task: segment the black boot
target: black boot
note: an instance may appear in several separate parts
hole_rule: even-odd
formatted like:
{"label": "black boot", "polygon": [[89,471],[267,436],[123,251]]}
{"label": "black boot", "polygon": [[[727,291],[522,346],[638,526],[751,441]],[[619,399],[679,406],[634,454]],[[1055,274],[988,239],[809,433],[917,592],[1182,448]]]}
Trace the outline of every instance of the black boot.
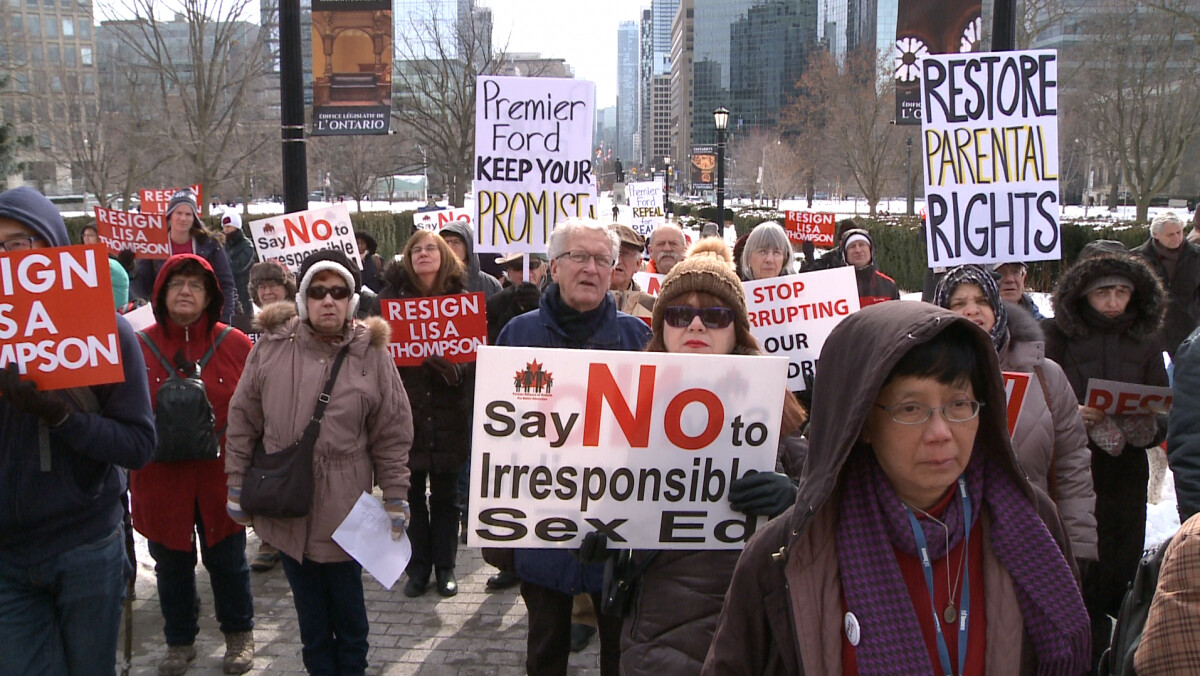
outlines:
{"label": "black boot", "polygon": [[457,584],[453,568],[437,568],[435,572],[438,592],[442,597],[452,597],[456,595],[458,590]]}

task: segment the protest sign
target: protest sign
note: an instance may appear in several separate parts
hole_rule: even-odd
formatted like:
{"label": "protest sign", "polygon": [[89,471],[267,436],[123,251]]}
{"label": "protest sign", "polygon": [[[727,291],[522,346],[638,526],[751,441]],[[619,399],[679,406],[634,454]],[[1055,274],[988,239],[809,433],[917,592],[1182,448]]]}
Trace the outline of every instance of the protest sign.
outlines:
{"label": "protest sign", "polygon": [[804,374],[814,375],[821,350],[828,335],[841,320],[860,309],[857,285],[853,266],[835,269],[743,282],[751,330],[766,355],[776,354],[788,357],[787,388],[792,391],[805,390]]}
{"label": "protest sign", "polygon": [[630,183],[626,187],[627,200],[632,211],[631,227],[642,236],[648,237],[651,232],[665,221],[664,198],[662,183],[655,181]]}
{"label": "protest sign", "polygon": [[[139,191],[139,203],[141,212],[147,214],[160,214],[165,213],[172,196],[184,188],[169,188],[165,189],[143,189]],[[196,202],[198,206],[203,205],[202,186],[194,183],[190,188],[196,196]]]}
{"label": "protest sign", "polygon": [[1085,396],[1085,405],[1100,410],[1109,415],[1131,415],[1168,413],[1173,402],[1173,393],[1171,388],[1127,383],[1093,378],[1089,380]]}
{"label": "protest sign", "polygon": [[124,379],[107,253],[103,245],[95,244],[0,253],[0,368],[15,362],[24,377],[46,390],[120,382]]}
{"label": "protest sign", "polygon": [[337,204],[332,206],[257,220],[249,222],[253,243],[260,260],[274,259],[296,273],[305,257],[314,251],[325,249],[341,249],[361,270],[362,264],[351,220],[345,204]]}
{"label": "protest sign", "polygon": [[94,210],[98,238],[107,246],[109,253],[118,254],[124,250],[132,250],[137,258],[152,259],[167,259],[172,255],[165,219],[161,213],[145,213],[127,212],[104,208],[97,206]]}
{"label": "protest sign", "polygon": [[728,499],[729,483],[751,471],[774,471],[784,392],[784,360],[778,357],[680,354],[527,348],[481,347],[477,363],[468,530],[469,546],[578,548],[587,531],[605,532],[613,548],[674,549],[741,549],[762,519],[732,511]]}
{"label": "protest sign", "polygon": [[461,208],[448,208],[413,213],[414,227],[425,230],[438,230],[448,223],[460,220],[465,220],[473,224],[473,215],[472,210]]}
{"label": "protest sign", "polygon": [[667,275],[662,274],[643,272],[638,272],[633,275],[634,281],[644,293],[657,297],[661,288],[662,283],[665,279]]}
{"label": "protest sign", "polygon": [[836,244],[836,218],[834,213],[821,213],[798,211],[786,211],[785,227],[789,240],[797,251],[804,241],[812,241],[814,247],[827,248],[833,248]]}
{"label": "protest sign", "polygon": [[1002,372],[1006,395],[1006,413],[1008,432],[1011,437],[1015,429],[1031,379],[1030,374],[1018,372]]}
{"label": "protest sign", "polygon": [[453,363],[467,363],[475,360],[478,347],[487,343],[487,325],[483,293],[474,293],[420,298],[386,299],[381,301],[382,316],[392,327],[391,341],[387,346],[396,366],[416,366],[432,355],[440,356]]}
{"label": "protest sign", "polygon": [[477,81],[475,156],[474,173],[477,252],[544,252],[554,224],[571,217],[596,218],[596,191],[592,160],[595,83],[577,79],[480,76]]}
{"label": "protest sign", "polygon": [[1061,256],[1057,108],[1057,62],[1054,50],[927,56],[921,61],[924,114],[922,122],[927,211],[927,259],[929,267],[951,267],[968,263],[993,264],[1014,261],[1058,260]]}

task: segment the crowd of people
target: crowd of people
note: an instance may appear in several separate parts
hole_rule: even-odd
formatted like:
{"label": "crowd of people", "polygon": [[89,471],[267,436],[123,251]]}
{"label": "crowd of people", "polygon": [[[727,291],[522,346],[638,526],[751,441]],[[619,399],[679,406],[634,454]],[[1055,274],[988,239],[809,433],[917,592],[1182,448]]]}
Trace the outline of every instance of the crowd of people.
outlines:
{"label": "crowd of people", "polygon": [[[180,191],[166,209],[172,256],[165,261],[111,259],[115,309],[148,302],[155,324],[137,333],[118,315],[124,382],[58,392],[41,391],[9,364],[0,374],[0,673],[113,673],[119,620],[131,570],[126,547],[129,526],[146,538],[154,564],[165,647],[158,673],[184,674],[195,659],[201,605],[195,575],[198,557],[212,579],[212,607],[225,642],[224,673],[245,673],[255,659],[251,571],[281,565],[295,600],[305,668],[316,675],[365,673],[371,631],[360,566],[331,536],[363,492],[380,491],[393,536],[412,545],[403,594],[457,595],[456,557],[464,540],[476,368],[431,355],[418,365],[396,367],[388,351],[390,325],[378,316],[381,301],[482,292],[490,344],[504,346],[758,356],[742,282],[844,266],[854,268],[860,307],[827,336],[816,378],[801,392],[779,391],[783,413],[774,471],[748,474],[730,482],[729,508],[768,520],[743,551],[644,550],[622,553],[600,532],[585,533],[579,549],[486,549],[490,592],[518,586],[528,617],[525,671],[538,676],[567,674],[571,653],[599,634],[601,674],[1084,674],[1096,671],[1143,549],[1150,453],[1166,439],[1184,528],[1170,543],[1137,662],[1138,674],[1200,671],[1196,650],[1200,485],[1200,253],[1173,213],[1154,218],[1147,243],[1130,251],[1116,241],[1093,241],[1057,278],[1048,320],[1029,296],[1024,262],[962,266],[938,273],[927,302],[900,302],[897,284],[879,269],[871,233],[843,221],[836,248],[818,259],[809,245],[798,256],[779,222],[761,222],[731,248],[719,237],[690,238],[670,221],[643,235],[627,225],[572,218],[555,226],[544,253],[501,255],[502,280],[481,271],[469,222],[413,232],[394,261],[384,262],[371,235],[358,232],[362,267],[335,249],[312,253],[294,273],[275,261],[255,261],[236,214],[223,216],[221,232],[205,228],[193,193]],[[48,199],[26,187],[0,193],[0,250],[70,245],[62,218]],[[1173,379],[1175,402],[1170,414],[1107,415],[1084,400],[1091,379],[1167,387]],[[293,457],[308,471],[299,514],[263,506],[259,492],[271,469]],[[627,607],[604,595],[616,557],[626,555],[635,574]],[[1030,380],[1014,424],[1009,419],[1003,373],[1025,373]],[[249,526],[262,544],[252,558],[246,553]],[[652,289],[638,285],[642,271],[658,275]],[[95,226],[83,228],[83,242],[96,242]]]}

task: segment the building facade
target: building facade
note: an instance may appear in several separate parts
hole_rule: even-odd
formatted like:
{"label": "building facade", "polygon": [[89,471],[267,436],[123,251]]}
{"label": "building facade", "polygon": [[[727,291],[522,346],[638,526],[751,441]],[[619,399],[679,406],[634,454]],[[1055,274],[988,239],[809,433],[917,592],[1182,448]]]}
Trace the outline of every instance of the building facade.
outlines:
{"label": "building facade", "polygon": [[638,23],[631,21],[622,21],[618,29],[617,76],[617,114],[618,136],[617,152],[620,159],[627,164],[635,161],[635,151],[634,138],[638,131],[639,115],[638,99],[639,95],[639,32]]}

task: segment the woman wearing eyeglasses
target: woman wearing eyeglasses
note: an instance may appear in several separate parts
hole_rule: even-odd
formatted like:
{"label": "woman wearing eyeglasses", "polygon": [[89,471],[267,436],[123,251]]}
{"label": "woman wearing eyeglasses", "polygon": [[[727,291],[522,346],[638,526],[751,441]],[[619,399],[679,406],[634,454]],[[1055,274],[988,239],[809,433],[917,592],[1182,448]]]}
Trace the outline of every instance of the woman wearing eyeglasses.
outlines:
{"label": "woman wearing eyeglasses", "polygon": [[1083,674],[1090,669],[1088,618],[1073,573],[1073,561],[1054,504],[1027,482],[1012,453],[1006,429],[1005,394],[995,350],[987,333],[964,317],[927,304],[883,302],[850,315],[832,331],[822,351],[808,433],[810,444],[795,506],[757,532],[739,559],[704,669],[709,674]]}
{"label": "woman wearing eyeglasses", "polygon": [[[414,416],[413,445],[407,462],[412,475],[409,497],[413,517],[408,532],[413,554],[406,571],[408,579],[403,591],[407,597],[424,595],[433,573],[440,596],[451,597],[458,591],[454,572],[458,542],[459,512],[457,498],[457,477],[460,469],[470,456],[470,421],[474,387],[474,364],[454,364],[440,356],[430,355],[421,365],[398,367]],[[406,299],[465,293],[465,269],[444,239],[436,232],[419,230],[412,235],[404,247],[402,261],[390,265],[384,273],[385,287],[379,299]]]}
{"label": "woman wearing eyeglasses", "polygon": [[746,280],[764,279],[795,273],[794,256],[785,230],[776,221],[766,221],[757,225],[748,235],[741,256],[741,271]]}

